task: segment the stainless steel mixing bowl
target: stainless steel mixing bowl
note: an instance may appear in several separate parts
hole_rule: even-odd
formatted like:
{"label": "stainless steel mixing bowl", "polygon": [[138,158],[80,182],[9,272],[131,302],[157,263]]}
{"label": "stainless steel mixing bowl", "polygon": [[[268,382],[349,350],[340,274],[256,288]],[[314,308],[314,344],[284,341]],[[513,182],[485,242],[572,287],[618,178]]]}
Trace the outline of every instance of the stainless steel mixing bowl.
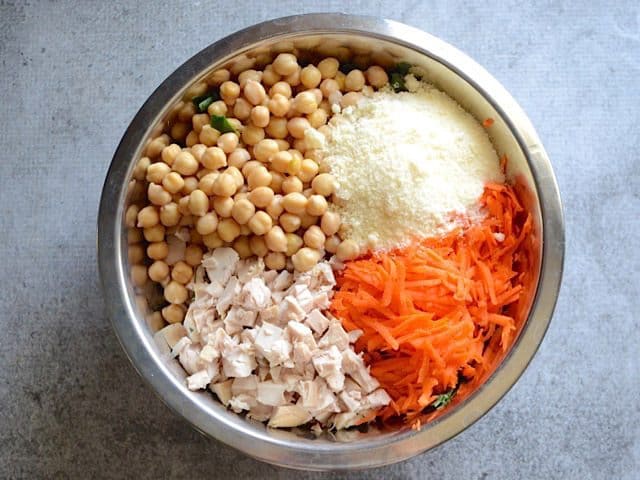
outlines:
{"label": "stainless steel mixing bowl", "polygon": [[[549,160],[528,118],[508,93],[490,74],[468,57],[443,41],[414,28],[388,20],[338,14],[311,14],[271,20],[233,34],[207,47],[178,68],[148,99],[132,121],[115,153],[103,189],[98,222],[98,255],[103,290],[116,333],[135,368],[169,406],[201,432],[261,460],[283,466],[312,470],[365,468],[397,462],[425,451],[455,436],[481,417],[505,394],[521,375],[540,344],[550,321],[561,283],[564,249],[564,226],[559,192]],[[346,432],[339,435],[316,438],[296,432],[272,430],[226,410],[209,392],[190,392],[184,385],[185,373],[154,340],[153,333],[145,319],[156,301],[153,289],[137,290],[132,286],[127,258],[127,233],[123,218],[128,204],[140,196],[141,184],[132,179],[133,169],[150,138],[162,131],[173,108],[194,85],[222,66],[238,71],[270,62],[274,53],[295,50],[300,55],[336,55],[342,60],[390,65],[397,61],[405,61],[423,68],[424,77],[454,98],[478,119],[493,118],[496,122],[490,129],[492,140],[499,154],[509,156],[508,178],[520,185],[525,201],[534,218],[534,267],[531,292],[521,311],[523,325],[513,346],[497,369],[476,389],[417,432],[408,428]]]}

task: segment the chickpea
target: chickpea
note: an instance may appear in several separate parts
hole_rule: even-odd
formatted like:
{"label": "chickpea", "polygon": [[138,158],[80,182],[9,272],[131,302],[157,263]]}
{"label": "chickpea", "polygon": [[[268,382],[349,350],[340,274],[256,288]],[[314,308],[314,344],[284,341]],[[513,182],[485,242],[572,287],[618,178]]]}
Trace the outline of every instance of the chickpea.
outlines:
{"label": "chickpea", "polygon": [[233,109],[233,116],[242,121],[246,120],[249,118],[251,111],[253,105],[243,98],[238,98],[235,103]]}
{"label": "chickpea", "polygon": [[176,141],[182,143],[185,139],[190,130],[190,125],[186,123],[180,122],[173,124],[170,130],[171,137]]}
{"label": "chickpea", "polygon": [[210,173],[202,177],[199,181],[197,188],[203,191],[207,196],[213,195],[213,187],[218,178],[220,174],[216,172]]}
{"label": "chickpea", "polygon": [[316,88],[320,84],[322,77],[322,75],[319,69],[312,65],[308,65],[301,70],[300,77],[301,82],[304,87],[308,89]]}
{"label": "chickpea", "polygon": [[329,170],[326,164],[324,166],[322,160],[325,159],[321,149],[310,149],[305,152],[305,157],[315,162],[318,166],[318,173],[325,173]]}
{"label": "chickpea", "polygon": [[266,97],[266,93],[264,88],[262,84],[257,81],[249,79],[251,80],[247,80],[244,86],[244,96],[250,104],[255,105],[260,105],[264,101]]}
{"label": "chickpea", "polygon": [[[182,197],[178,202],[178,211],[180,215],[187,216],[191,216],[191,213],[189,209],[189,202],[190,196],[189,195]],[[180,220],[181,224],[183,220]]]}
{"label": "chickpea", "polygon": [[193,275],[193,269],[190,265],[183,261],[178,261],[173,267],[171,273],[171,279],[184,285],[186,285],[190,281]]}
{"label": "chickpea", "polygon": [[197,266],[201,263],[203,254],[202,250],[199,246],[195,245],[188,245],[185,250],[185,261],[193,267]]}
{"label": "chickpea", "polygon": [[138,206],[134,204],[129,206],[126,211],[125,216],[125,225],[129,228],[135,227],[138,214],[140,210]]}
{"label": "chickpea", "polygon": [[198,162],[195,158],[190,152],[186,151],[181,151],[175,158],[172,166],[173,170],[183,175],[192,175],[196,173],[198,169]]}
{"label": "chickpea", "polygon": [[280,252],[269,252],[264,258],[265,265],[268,269],[275,270],[283,270],[286,266],[286,258],[284,254]]}
{"label": "chickpea", "polygon": [[154,183],[150,183],[148,189],[147,196],[150,202],[155,205],[161,206],[170,203],[172,199],[171,194],[168,192],[161,186]]}
{"label": "chickpea", "polygon": [[164,295],[166,300],[170,303],[177,304],[181,304],[185,302],[188,298],[188,292],[186,288],[181,284],[175,281],[171,281],[164,289]]}
{"label": "chickpea", "polygon": [[225,218],[219,222],[218,227],[217,233],[222,240],[226,242],[231,242],[240,235],[240,226],[236,221],[231,218]]}
{"label": "chickpea", "polygon": [[388,83],[388,76],[384,69],[379,66],[375,65],[368,68],[365,73],[368,83],[372,86],[376,88],[380,88]]}
{"label": "chickpea", "polygon": [[260,166],[253,169],[249,174],[247,180],[247,184],[250,190],[263,186],[267,186],[271,183],[272,177],[268,170],[264,166]]}
{"label": "chickpea", "polygon": [[323,95],[322,91],[318,88],[314,88],[314,89],[309,90],[314,96],[319,109],[320,102],[321,103],[323,100]]}
{"label": "chickpea", "polygon": [[309,114],[317,110],[318,104],[316,97],[314,93],[310,91],[305,91],[296,95],[294,100],[293,107],[299,112],[305,114]]}
{"label": "chickpea", "polygon": [[264,237],[260,236],[251,236],[249,240],[249,245],[252,253],[259,257],[264,257],[269,251],[264,240]]}
{"label": "chickpea", "polygon": [[195,115],[191,118],[193,131],[199,135],[203,126],[207,125],[210,121],[210,116],[206,113],[200,113]]}
{"label": "chickpea", "polygon": [[284,77],[283,80],[293,87],[299,86],[301,82],[300,79],[301,68],[299,66],[293,73],[289,75]]}
{"label": "chickpea", "polygon": [[289,257],[296,253],[304,244],[303,240],[300,236],[293,233],[286,233],[285,235],[287,242],[287,249],[285,253],[286,256]]}
{"label": "chickpea", "polygon": [[277,93],[268,101],[267,106],[270,113],[277,117],[284,117],[289,111],[291,107],[291,103],[288,98],[281,94]]}
{"label": "chickpea", "polygon": [[334,78],[338,72],[339,62],[336,58],[329,57],[324,59],[318,63],[317,67],[320,72],[322,78],[325,79],[330,78]]}
{"label": "chickpea", "polygon": [[230,72],[226,69],[220,69],[215,71],[207,78],[207,82],[209,85],[216,86],[221,84],[226,81],[230,79]]}
{"label": "chickpea", "polygon": [[130,265],[141,263],[144,261],[145,256],[145,252],[143,246],[138,244],[130,245],[129,244],[127,253],[128,255],[128,260]]}
{"label": "chickpea", "polygon": [[170,304],[162,309],[162,316],[168,324],[181,323],[184,319],[186,310],[183,305],[174,304]]}
{"label": "chickpea", "polygon": [[210,212],[196,219],[196,231],[201,235],[207,235],[216,231],[218,224],[218,218],[215,212]]}
{"label": "chickpea", "polygon": [[300,215],[301,221],[301,225],[302,229],[305,229],[317,224],[319,217],[307,214],[306,211],[301,214]]}
{"label": "chickpea", "polygon": [[270,157],[271,167],[274,170],[281,173],[285,173],[287,170],[291,161],[294,159],[291,153],[287,151],[282,151],[276,153]]}
{"label": "chickpea", "polygon": [[214,197],[213,202],[212,200],[214,210],[220,217],[227,218],[231,216],[231,211],[234,204],[234,200],[230,197]]}
{"label": "chickpea", "polygon": [[162,185],[166,191],[171,194],[175,194],[179,192],[183,189],[184,185],[184,180],[180,174],[176,172],[171,172],[165,176],[162,181]]}
{"label": "chickpea", "polygon": [[282,205],[283,196],[278,194],[277,194],[266,208],[266,211],[272,219],[277,220],[284,210],[284,208]]}
{"label": "chickpea", "polygon": [[279,94],[287,98],[291,98],[292,94],[292,90],[291,85],[284,81],[279,81],[271,87],[269,91],[269,95],[272,99],[275,95]]}
{"label": "chickpea", "polygon": [[324,79],[320,85],[320,90],[326,100],[333,94],[339,91],[339,85],[335,80],[331,78],[331,79]]}
{"label": "chickpea", "polygon": [[293,73],[299,68],[296,57],[292,54],[288,53],[280,53],[272,63],[272,67],[275,72],[280,75],[285,76],[289,75]]}
{"label": "chickpea", "polygon": [[321,216],[327,211],[328,205],[326,198],[320,195],[311,195],[308,199],[306,210],[307,213],[314,216]]}
{"label": "chickpea", "polygon": [[130,228],[128,229],[127,230],[127,242],[129,245],[138,243],[143,241],[144,238],[141,229],[137,228]]}
{"label": "chickpea", "polygon": [[254,157],[259,161],[265,163],[269,160],[270,157],[278,153],[279,151],[278,145],[276,141],[271,139],[264,139],[254,145],[253,152]]}
{"label": "chickpea", "polygon": [[319,261],[321,256],[319,251],[307,247],[303,247],[298,250],[291,258],[295,269],[300,272],[304,272],[312,269]]}
{"label": "chickpea", "polygon": [[209,234],[202,237],[202,241],[207,248],[212,249],[218,248],[224,245],[224,241],[219,237],[218,231],[213,233]]}
{"label": "chickpea", "polygon": [[268,135],[275,139],[284,139],[288,136],[289,132],[288,127],[288,123],[286,118],[275,117],[271,117],[268,126],[266,127],[266,131]]}
{"label": "chickpea", "polygon": [[297,231],[301,225],[301,218],[298,216],[287,212],[282,214],[279,218],[279,222],[281,226],[285,232],[290,233]]}
{"label": "chickpea", "polygon": [[147,267],[143,265],[133,265],[131,268],[131,279],[135,286],[139,287],[143,287],[146,283],[148,279],[147,272]]}
{"label": "chickpea", "polygon": [[155,158],[159,156],[164,148],[168,145],[168,141],[161,137],[157,137],[150,142],[147,146],[145,152],[146,157]]}
{"label": "chickpea", "polygon": [[161,158],[163,162],[170,166],[172,165],[176,157],[182,150],[180,146],[174,143],[163,148],[161,154]]}
{"label": "chickpea", "polygon": [[317,225],[313,225],[308,228],[304,234],[303,238],[306,245],[311,248],[318,250],[323,249],[326,238],[325,234],[322,231]]}
{"label": "chickpea", "polygon": [[162,162],[158,162],[149,165],[146,170],[146,181],[152,183],[160,184],[166,175],[171,171],[171,167],[169,167],[166,163]]}
{"label": "chickpea", "polygon": [[[231,153],[229,155],[227,159],[228,165],[240,169],[249,161],[251,157],[249,153],[246,149],[242,148],[237,148]],[[255,146],[254,151],[255,153]]]}
{"label": "chickpea", "polygon": [[197,113],[196,106],[191,102],[189,102],[184,104],[178,113],[178,119],[182,122],[189,122],[193,116]]}
{"label": "chickpea", "polygon": [[286,211],[290,213],[296,214],[300,214],[304,213],[308,202],[307,198],[299,192],[292,192],[285,195],[282,201],[283,206]]}
{"label": "chickpea", "polygon": [[359,254],[359,248],[355,241],[350,239],[346,239],[341,242],[338,246],[336,250],[336,255],[338,259],[342,261],[351,260],[355,259]]}
{"label": "chickpea", "polygon": [[312,127],[317,129],[327,123],[328,115],[326,111],[320,108],[307,115],[307,119]]}
{"label": "chickpea", "polygon": [[287,129],[290,135],[295,138],[304,138],[304,131],[310,127],[309,121],[303,117],[295,117],[288,120],[287,125]]}
{"label": "chickpea", "polygon": [[361,91],[365,84],[365,77],[362,71],[358,69],[354,69],[349,72],[346,76],[345,81],[345,89],[348,91]]}
{"label": "chickpea", "polygon": [[242,188],[244,184],[244,177],[240,170],[237,168],[232,166],[227,168],[223,173],[229,175],[234,179],[237,190],[238,189],[242,189]]}
{"label": "chickpea", "polygon": [[216,146],[212,146],[207,148],[206,148],[200,160],[201,164],[206,168],[212,170],[216,170],[223,167],[227,166],[227,157],[224,151],[220,148]]}
{"label": "chickpea", "polygon": [[193,176],[189,176],[184,178],[184,183],[183,187],[181,191],[183,194],[187,195],[194,191],[198,186],[199,182],[198,178]]}
{"label": "chickpea", "polygon": [[334,78],[338,84],[340,92],[345,90],[345,81],[346,75],[340,71],[338,71],[335,76]]}
{"label": "chickpea", "polygon": [[[265,235],[272,230],[272,219],[267,213],[262,211],[258,211],[249,219],[247,225],[252,233],[256,235]],[[269,245],[268,240],[266,245]]]}
{"label": "chickpea", "polygon": [[261,186],[256,188],[250,192],[248,197],[251,202],[256,206],[260,208],[266,208],[272,201],[274,197],[274,191],[270,187],[266,186]]}
{"label": "chickpea", "polygon": [[262,81],[263,85],[268,86],[272,86],[280,80],[281,76],[274,71],[272,65],[267,65],[264,70],[262,76]]}
{"label": "chickpea", "polygon": [[304,159],[301,163],[301,168],[297,175],[302,181],[306,183],[311,182],[318,173],[319,168],[317,163],[310,159]]}
{"label": "chickpea", "polygon": [[207,113],[211,116],[223,116],[227,114],[228,108],[225,102],[221,100],[213,102],[208,108]]}
{"label": "chickpea", "polygon": [[189,198],[189,210],[193,215],[198,216],[202,216],[206,214],[209,208],[209,200],[207,195],[201,190],[195,189],[190,193]]}
{"label": "chickpea", "polygon": [[[305,139],[303,138],[296,138],[295,140],[294,138],[293,146],[295,150],[302,153],[306,152],[307,148],[307,144]],[[302,160],[301,158],[300,163]]]}
{"label": "chickpea", "polygon": [[167,264],[162,260],[158,260],[153,263],[148,269],[148,275],[151,280],[155,282],[161,282],[166,279],[169,275],[169,268]]}
{"label": "chickpea", "polygon": [[168,245],[164,240],[159,242],[155,242],[150,244],[147,248],[147,255],[150,259],[157,260],[161,260],[167,257],[168,253]]}
{"label": "chickpea", "polygon": [[267,126],[269,122],[270,117],[269,108],[263,105],[259,105],[254,107],[251,111],[250,118],[252,123],[257,127],[263,128]]}
{"label": "chickpea", "polygon": [[328,236],[333,235],[337,233],[340,227],[341,223],[339,213],[328,211],[323,214],[320,225],[323,232]]}
{"label": "chickpea", "polygon": [[267,246],[271,251],[276,252],[286,252],[286,238],[284,232],[281,227],[277,226],[273,226],[265,235],[265,241]]}
{"label": "chickpea", "polygon": [[232,132],[228,132],[221,135],[220,136],[217,141],[217,146],[221,148],[226,154],[230,154],[232,152],[237,148],[239,141],[238,135]]}
{"label": "chickpea", "polygon": [[255,207],[253,203],[246,199],[235,200],[232,210],[232,217],[238,224],[242,225],[247,223],[255,213]]}
{"label": "chickpea", "polygon": [[336,253],[338,246],[341,242],[340,238],[336,235],[333,235],[326,238],[324,245],[325,250],[330,253]]}
{"label": "chickpea", "polygon": [[164,240],[165,232],[165,227],[160,224],[156,224],[155,226],[149,227],[143,229],[143,234],[145,239],[149,242],[159,242]]}
{"label": "chickpea", "polygon": [[223,173],[218,176],[213,185],[212,189],[214,194],[218,196],[229,197],[233,195],[237,190],[236,182],[233,176],[227,173]]}
{"label": "chickpea", "polygon": [[246,162],[242,169],[242,173],[246,179],[247,178],[255,168],[263,166],[264,165],[260,162],[256,160],[251,160],[247,162]]}
{"label": "chickpea", "polygon": [[232,81],[226,81],[221,84],[219,91],[222,98],[226,104],[233,104],[235,100],[239,97],[240,93],[240,86],[236,83]]}
{"label": "chickpea", "polygon": [[264,139],[265,135],[264,129],[253,125],[246,125],[242,132],[242,139],[246,145],[254,145]]}
{"label": "chickpea", "polygon": [[327,197],[331,195],[335,192],[335,181],[334,177],[330,174],[326,173],[322,173],[313,178],[311,185],[314,192],[320,195]]}
{"label": "chickpea", "polygon": [[243,236],[248,237],[252,233],[250,228],[249,228],[247,224],[243,224],[245,225],[240,225],[240,235]]}
{"label": "chickpea", "polygon": [[216,145],[220,136],[220,132],[209,125],[202,126],[199,136],[199,141],[203,144],[207,146],[212,146]]}
{"label": "chickpea", "polygon": [[137,219],[137,226],[143,228],[148,228],[157,225],[160,221],[157,207],[150,205],[145,207],[138,212]]}
{"label": "chickpea", "polygon": [[302,192],[303,188],[303,183],[298,177],[294,176],[286,177],[282,184],[282,189],[283,193],[287,194],[294,193],[298,193]]}

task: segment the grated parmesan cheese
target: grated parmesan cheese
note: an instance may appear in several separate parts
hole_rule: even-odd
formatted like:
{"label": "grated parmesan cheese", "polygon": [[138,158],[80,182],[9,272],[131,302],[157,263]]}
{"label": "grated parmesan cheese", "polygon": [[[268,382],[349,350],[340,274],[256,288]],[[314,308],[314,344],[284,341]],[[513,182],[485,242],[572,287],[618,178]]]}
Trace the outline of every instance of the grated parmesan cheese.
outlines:
{"label": "grated parmesan cheese", "polygon": [[503,182],[498,157],[485,131],[477,121],[450,97],[435,88],[408,75],[405,82],[411,92],[395,93],[389,89],[379,91],[359,102],[356,107],[346,107],[331,120],[331,134],[323,149],[325,161],[337,180],[337,198],[343,200],[338,208],[349,229],[348,236],[362,246],[374,249],[389,249],[406,245],[412,237],[428,237],[442,234],[460,225],[464,217],[469,221],[479,220],[482,216],[477,203],[487,182]]}

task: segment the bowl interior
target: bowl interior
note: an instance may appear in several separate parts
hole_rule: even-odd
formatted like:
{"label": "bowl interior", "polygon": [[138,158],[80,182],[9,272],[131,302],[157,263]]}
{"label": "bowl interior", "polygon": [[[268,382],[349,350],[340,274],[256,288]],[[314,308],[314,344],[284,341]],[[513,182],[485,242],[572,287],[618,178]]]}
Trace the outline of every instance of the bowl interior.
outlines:
{"label": "bowl interior", "polygon": [[[296,32],[291,26],[253,27],[251,38],[238,34],[210,46],[177,70],[152,96],[138,114],[121,143],[105,186],[116,197],[117,205],[101,206],[114,210],[113,241],[117,265],[113,273],[121,289],[121,308],[114,308],[112,313],[118,334],[133,363],[167,403],[201,431],[258,458],[281,465],[314,469],[356,467],[386,464],[403,459],[432,447],[460,432],[487,411],[510,387],[525,367],[544,334],[550,315],[529,316],[536,300],[542,264],[544,206],[540,200],[539,178],[542,174],[536,168],[537,157],[546,168],[544,152],[527,119],[508,94],[480,67],[444,42],[416,30],[386,21],[386,34],[358,31],[350,24],[343,27],[336,20],[334,28],[317,28],[313,31]],[[469,394],[456,397],[453,405],[417,432],[407,428],[341,432],[316,438],[308,432],[273,430],[228,411],[208,392],[190,392],[184,384],[185,373],[177,361],[170,358],[167,345],[154,337],[150,314],[161,304],[161,293],[155,287],[134,288],[129,278],[127,229],[124,224],[124,213],[128,205],[141,201],[147,185],[133,178],[134,167],[150,141],[169,127],[184,99],[188,101],[214,71],[223,67],[235,72],[266,65],[280,52],[295,52],[299,58],[312,61],[319,56],[330,56],[365,67],[372,63],[389,67],[402,60],[419,68],[421,76],[451,96],[478,120],[495,119],[489,133],[499,156],[508,156],[508,180],[519,187],[525,207],[532,213],[534,221],[533,241],[535,258],[530,293],[518,309],[519,336],[506,356],[511,356]],[[518,363],[507,370],[506,364]],[[394,29],[402,28],[402,37]]]}

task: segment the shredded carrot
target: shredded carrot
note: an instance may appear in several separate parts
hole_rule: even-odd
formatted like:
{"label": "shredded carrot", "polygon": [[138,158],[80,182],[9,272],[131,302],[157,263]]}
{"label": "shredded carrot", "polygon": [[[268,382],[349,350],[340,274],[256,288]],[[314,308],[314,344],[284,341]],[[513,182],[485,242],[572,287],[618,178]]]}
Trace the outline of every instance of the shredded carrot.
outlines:
{"label": "shredded carrot", "polygon": [[419,415],[441,394],[455,387],[461,375],[467,380],[478,378],[495,367],[513,341],[517,330],[516,315],[521,309],[518,304],[527,287],[526,278],[530,263],[529,252],[522,245],[532,226],[532,219],[519,202],[512,188],[506,185],[488,184],[480,202],[487,214],[483,221],[464,230],[457,230],[443,237],[415,241],[411,246],[386,253],[378,253],[347,263],[338,280],[338,289],[332,300],[331,311],[349,331],[358,329],[364,332],[356,343],[356,349],[363,352],[372,373],[393,399],[391,404],[378,412],[381,419],[403,418],[415,429],[420,429]]}
{"label": "shredded carrot", "polygon": [[483,127],[488,128],[492,126],[494,122],[494,119],[492,118],[485,118],[487,119],[483,120],[482,125]]}

